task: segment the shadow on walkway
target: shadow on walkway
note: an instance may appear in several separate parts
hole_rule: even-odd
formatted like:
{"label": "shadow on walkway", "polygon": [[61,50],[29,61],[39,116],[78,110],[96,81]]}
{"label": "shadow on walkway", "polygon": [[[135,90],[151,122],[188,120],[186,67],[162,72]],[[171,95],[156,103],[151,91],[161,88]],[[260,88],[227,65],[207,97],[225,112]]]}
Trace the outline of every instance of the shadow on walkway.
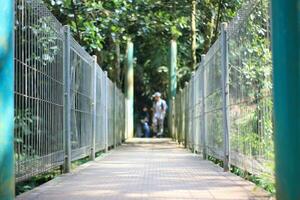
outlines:
{"label": "shadow on walkway", "polygon": [[201,199],[205,200],[216,199],[224,200],[265,199],[270,199],[265,192],[255,187],[255,185],[240,178],[230,173],[223,172],[222,169],[210,162],[202,160],[199,156],[195,155],[184,149],[179,147],[169,139],[132,139],[118,148],[101,157],[94,162],[90,162],[80,167],[72,173],[61,176],[33,190],[23,194],[17,197],[18,200],[64,200],[68,199],[72,200],[107,199],[116,200],[137,199],[192,200]]}

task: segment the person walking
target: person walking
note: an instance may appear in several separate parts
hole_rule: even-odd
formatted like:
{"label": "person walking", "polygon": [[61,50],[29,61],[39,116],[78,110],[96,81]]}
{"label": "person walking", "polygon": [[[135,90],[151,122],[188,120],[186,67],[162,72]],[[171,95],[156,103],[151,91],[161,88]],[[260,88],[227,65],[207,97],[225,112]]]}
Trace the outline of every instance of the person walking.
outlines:
{"label": "person walking", "polygon": [[157,92],[154,94],[153,115],[153,130],[157,137],[161,137],[163,136],[164,126],[164,120],[166,115],[167,107],[166,101],[161,98],[161,93]]}

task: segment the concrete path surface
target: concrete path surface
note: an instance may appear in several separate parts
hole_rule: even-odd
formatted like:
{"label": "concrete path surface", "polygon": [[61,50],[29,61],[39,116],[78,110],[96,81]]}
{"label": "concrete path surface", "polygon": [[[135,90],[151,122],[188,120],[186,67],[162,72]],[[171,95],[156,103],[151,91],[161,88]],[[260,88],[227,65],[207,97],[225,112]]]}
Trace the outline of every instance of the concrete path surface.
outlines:
{"label": "concrete path surface", "polygon": [[168,139],[132,139],[115,150],[98,159],[94,162],[89,162],[72,173],[61,176],[33,190],[23,194],[17,197],[18,200],[87,200],[105,199],[114,200],[146,199],[179,200],[194,200],[198,199],[205,200],[216,199],[221,200],[270,199],[267,194],[250,183],[232,174],[223,172],[222,169],[210,162],[202,160],[199,155],[195,155],[172,142]]}

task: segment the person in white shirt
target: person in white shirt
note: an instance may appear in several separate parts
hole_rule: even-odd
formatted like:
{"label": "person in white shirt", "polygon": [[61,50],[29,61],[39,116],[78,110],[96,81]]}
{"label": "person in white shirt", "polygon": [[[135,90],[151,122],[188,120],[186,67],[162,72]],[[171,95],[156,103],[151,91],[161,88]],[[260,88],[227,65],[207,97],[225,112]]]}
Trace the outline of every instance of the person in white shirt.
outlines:
{"label": "person in white shirt", "polygon": [[167,109],[167,105],[165,100],[161,99],[161,94],[158,92],[157,92],[152,96],[154,96],[153,113],[153,130],[155,134],[159,137],[163,136],[164,126],[164,121],[166,114]]}

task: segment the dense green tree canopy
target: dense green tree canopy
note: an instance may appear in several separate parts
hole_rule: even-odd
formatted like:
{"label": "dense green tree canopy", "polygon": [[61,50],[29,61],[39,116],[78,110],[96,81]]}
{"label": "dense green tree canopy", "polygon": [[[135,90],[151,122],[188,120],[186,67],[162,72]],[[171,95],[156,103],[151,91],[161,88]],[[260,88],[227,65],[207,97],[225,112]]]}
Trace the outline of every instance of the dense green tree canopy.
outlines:
{"label": "dense green tree canopy", "polygon": [[[59,19],[64,24],[69,24],[74,36],[90,53],[98,56],[98,61],[103,69],[108,70],[110,77],[117,82],[120,87],[123,87],[124,73],[124,56],[126,52],[126,41],[130,38],[134,42],[136,62],[135,67],[135,94],[138,104],[148,98],[154,91],[159,90],[165,95],[168,87],[168,56],[169,40],[176,39],[178,43],[178,60],[177,75],[179,87],[182,87],[185,81],[189,79],[192,67],[191,46],[191,26],[192,0],[97,0],[47,0],[51,10]],[[233,17],[235,13],[242,3],[242,0],[197,0],[196,22],[197,26],[197,58],[207,51],[218,35],[220,22],[227,21]],[[121,66],[119,68],[116,50],[120,46],[120,52]]]}

